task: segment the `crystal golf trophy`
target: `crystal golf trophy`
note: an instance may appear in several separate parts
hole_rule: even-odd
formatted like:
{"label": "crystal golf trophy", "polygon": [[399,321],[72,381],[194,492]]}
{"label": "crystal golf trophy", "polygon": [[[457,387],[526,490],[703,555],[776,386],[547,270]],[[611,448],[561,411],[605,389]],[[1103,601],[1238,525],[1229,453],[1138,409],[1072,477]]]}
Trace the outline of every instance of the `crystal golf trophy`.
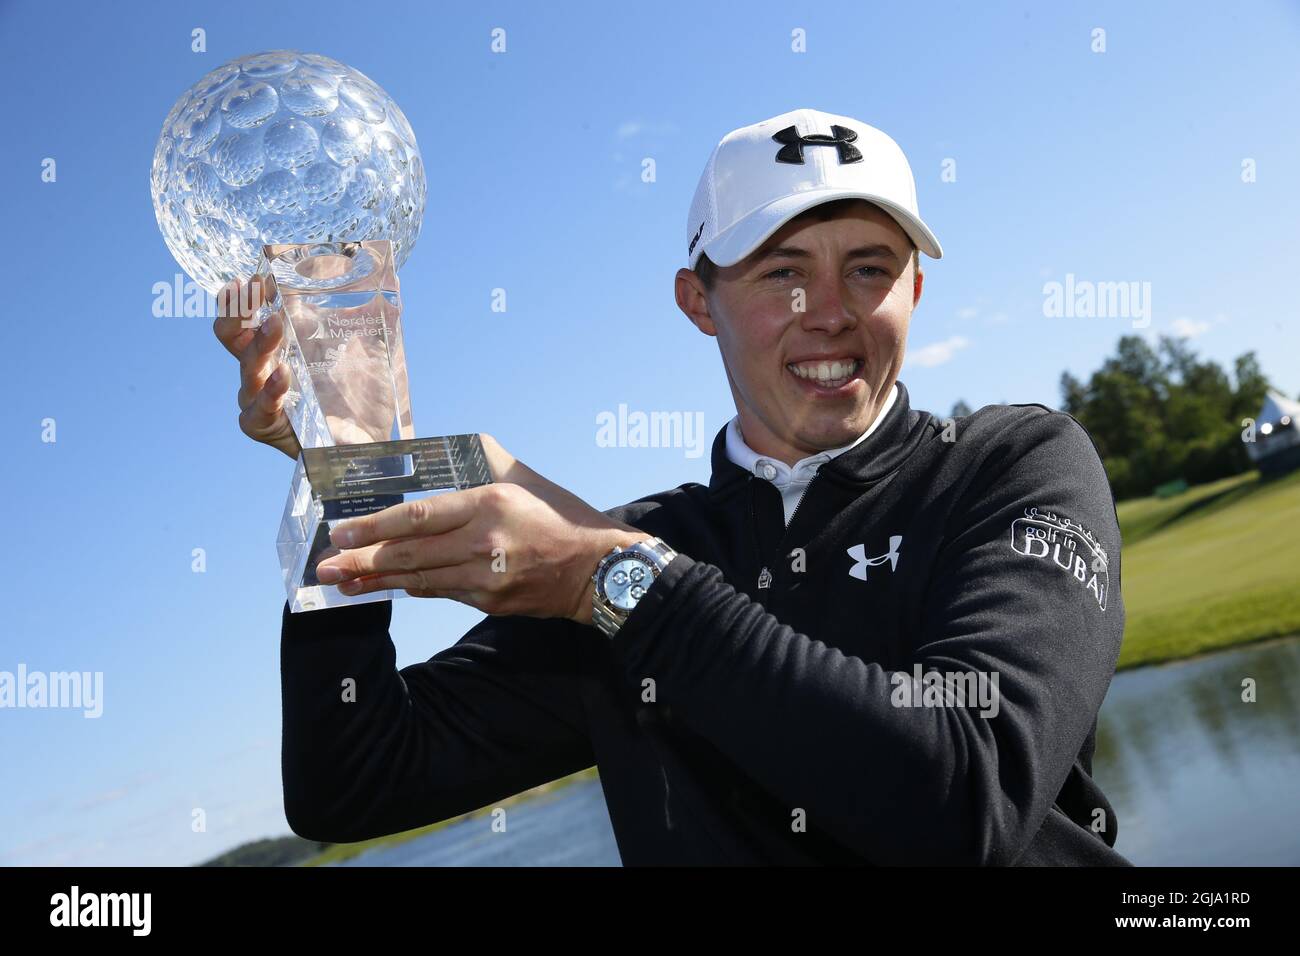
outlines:
{"label": "crystal golf trophy", "polygon": [[492,481],[477,433],[418,439],[414,435],[402,338],[399,289],[390,240],[321,242],[315,244],[266,244],[257,274],[273,276],[275,293],[263,307],[264,321],[282,321],[285,333],[283,355],[292,375],[285,405],[301,448],[276,544],[292,611],[397,597],[402,591],[385,591],[349,597],[315,579],[315,565],[330,549],[329,532],[332,523],[401,503],[406,494],[476,486]]}
{"label": "crystal golf trophy", "polygon": [[407,496],[488,484],[492,477],[477,433],[416,439],[405,364],[397,272],[417,240],[427,192],[420,154],[407,119],[382,89],[358,71],[320,55],[276,51],[233,60],[208,74],[173,106],[155,151],[151,180],[154,210],[168,247],[186,272],[212,294],[234,277],[271,276],[274,292],[256,311],[256,322],[278,321],[285,327],[281,355],[292,375],[284,406],[301,447],[276,542],[290,609],[296,612],[400,597],[403,590],[348,596],[315,578],[315,565],[330,549],[328,534],[333,523],[400,503]]}

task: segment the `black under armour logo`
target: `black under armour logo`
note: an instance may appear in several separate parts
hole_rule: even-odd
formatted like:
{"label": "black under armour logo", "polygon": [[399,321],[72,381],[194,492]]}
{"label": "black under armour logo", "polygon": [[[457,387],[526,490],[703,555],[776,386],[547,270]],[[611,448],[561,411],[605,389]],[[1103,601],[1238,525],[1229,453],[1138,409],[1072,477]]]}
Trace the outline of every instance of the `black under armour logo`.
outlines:
{"label": "black under armour logo", "polygon": [[858,137],[857,131],[838,125],[831,125],[832,135],[821,134],[799,135],[793,124],[773,135],[772,139],[782,145],[775,158],[777,162],[795,164],[804,164],[803,146],[835,146],[840,164],[859,162],[863,160],[862,154],[856,147],[851,145]]}
{"label": "black under armour logo", "polygon": [[691,254],[701,235],[704,227],[704,222],[702,221],[700,226],[695,235],[691,240],[688,247],[688,256]]}

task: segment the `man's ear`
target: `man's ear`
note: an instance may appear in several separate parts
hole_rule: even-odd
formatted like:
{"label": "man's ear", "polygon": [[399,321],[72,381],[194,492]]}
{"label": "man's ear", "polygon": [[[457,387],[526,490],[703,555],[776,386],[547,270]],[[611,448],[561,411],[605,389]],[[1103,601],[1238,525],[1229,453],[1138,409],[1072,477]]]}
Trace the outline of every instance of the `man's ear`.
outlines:
{"label": "man's ear", "polygon": [[915,310],[921,298],[925,275],[920,265],[920,259],[918,254],[914,270],[913,311]]}
{"label": "man's ear", "polygon": [[675,297],[677,305],[692,323],[703,333],[710,336],[716,336],[717,332],[710,310],[707,293],[701,280],[693,270],[683,268],[678,270],[675,277]]}

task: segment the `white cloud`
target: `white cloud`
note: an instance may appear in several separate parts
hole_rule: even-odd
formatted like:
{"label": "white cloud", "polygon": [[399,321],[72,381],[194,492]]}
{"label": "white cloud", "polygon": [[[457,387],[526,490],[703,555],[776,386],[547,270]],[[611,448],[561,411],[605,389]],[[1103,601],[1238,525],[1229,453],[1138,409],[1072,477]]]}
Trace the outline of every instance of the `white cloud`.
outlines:
{"label": "white cloud", "polygon": [[947,363],[955,356],[957,352],[969,346],[969,341],[963,336],[954,336],[942,341],[924,346],[908,353],[908,359],[912,364],[925,368],[931,368]]}
{"label": "white cloud", "polygon": [[975,318],[979,313],[978,309],[974,307],[965,307],[957,310],[957,317],[960,319],[966,320]]}
{"label": "white cloud", "polygon": [[669,121],[654,123],[649,123],[639,120],[627,120],[620,124],[615,131],[616,139],[625,140],[641,134],[656,135],[668,135],[676,133],[678,128],[673,122]]}
{"label": "white cloud", "polygon": [[93,795],[80,803],[76,810],[86,810],[109,803],[114,802],[128,795],[133,791],[124,787],[113,790],[106,791]]}
{"label": "white cloud", "polygon": [[1211,322],[1194,320],[1185,317],[1180,317],[1171,322],[1171,330],[1175,336],[1186,338],[1194,338],[1207,332],[1211,327]]}

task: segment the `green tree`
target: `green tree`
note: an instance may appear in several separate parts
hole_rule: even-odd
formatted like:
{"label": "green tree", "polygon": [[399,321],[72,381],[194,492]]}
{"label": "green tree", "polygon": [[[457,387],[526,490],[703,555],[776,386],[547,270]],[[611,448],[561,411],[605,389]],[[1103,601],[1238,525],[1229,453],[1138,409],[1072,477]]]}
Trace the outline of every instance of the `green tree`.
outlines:
{"label": "green tree", "polygon": [[1256,415],[1268,386],[1253,352],[1237,357],[1231,378],[1216,362],[1199,359],[1185,339],[1162,337],[1154,348],[1138,335],[1121,337],[1115,353],[1084,382],[1065,372],[1061,378],[1062,407],[1086,427],[1095,441],[1117,498],[1149,494],[1157,485],[1181,478],[1194,484],[1232,475],[1252,467],[1240,439],[1241,419]]}

